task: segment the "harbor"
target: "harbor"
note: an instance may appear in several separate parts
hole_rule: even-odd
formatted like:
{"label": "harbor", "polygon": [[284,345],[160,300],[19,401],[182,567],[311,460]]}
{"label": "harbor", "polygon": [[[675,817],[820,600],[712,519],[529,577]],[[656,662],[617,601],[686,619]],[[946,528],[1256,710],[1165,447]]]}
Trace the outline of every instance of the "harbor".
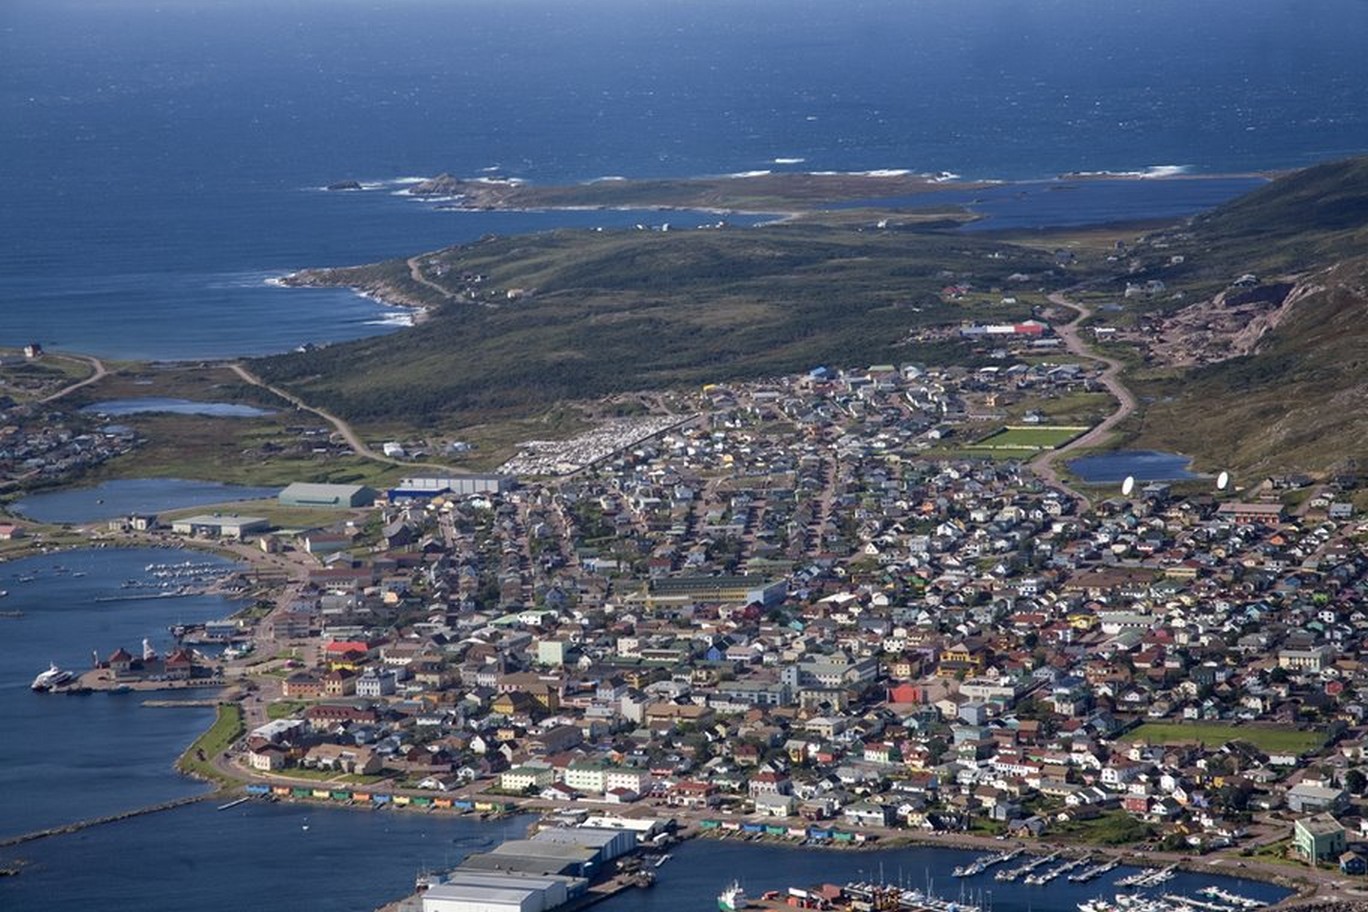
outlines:
{"label": "harbor", "polygon": [[[563,818],[539,821],[527,838],[506,840],[488,852],[469,855],[454,867],[419,874],[415,894],[381,908],[381,912],[577,912],[630,889],[654,887],[656,876],[647,866],[642,852],[648,847],[656,848],[672,841],[673,821],[607,816],[578,815],[576,819]],[[659,867],[669,854],[654,855],[652,867]]]}

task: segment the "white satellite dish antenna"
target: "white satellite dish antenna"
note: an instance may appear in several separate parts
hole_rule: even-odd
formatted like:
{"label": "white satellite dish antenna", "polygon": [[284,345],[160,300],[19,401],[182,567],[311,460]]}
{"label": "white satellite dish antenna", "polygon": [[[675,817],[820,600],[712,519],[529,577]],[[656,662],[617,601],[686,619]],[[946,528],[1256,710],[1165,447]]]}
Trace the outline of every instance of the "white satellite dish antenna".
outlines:
{"label": "white satellite dish antenna", "polygon": [[1135,478],[1132,476],[1127,476],[1122,484],[1121,491],[1124,496],[1130,496],[1134,488],[1135,482]]}
{"label": "white satellite dish antenna", "polygon": [[1221,471],[1218,476],[1216,482],[1216,488],[1223,491],[1228,487],[1230,480],[1230,476],[1228,471]]}

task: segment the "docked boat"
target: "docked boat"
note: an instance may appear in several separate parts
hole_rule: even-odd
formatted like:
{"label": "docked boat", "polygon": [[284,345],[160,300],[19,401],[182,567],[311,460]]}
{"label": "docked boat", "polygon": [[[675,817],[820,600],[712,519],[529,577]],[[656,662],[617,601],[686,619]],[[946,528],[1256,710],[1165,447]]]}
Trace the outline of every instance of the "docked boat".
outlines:
{"label": "docked boat", "polygon": [[744,889],[735,880],[731,885],[722,891],[718,897],[718,912],[738,912],[746,907],[747,901]]}
{"label": "docked boat", "polygon": [[50,661],[50,668],[36,676],[31,685],[31,689],[36,692],[48,692],[73,680],[75,676],[70,672],[60,668]]}

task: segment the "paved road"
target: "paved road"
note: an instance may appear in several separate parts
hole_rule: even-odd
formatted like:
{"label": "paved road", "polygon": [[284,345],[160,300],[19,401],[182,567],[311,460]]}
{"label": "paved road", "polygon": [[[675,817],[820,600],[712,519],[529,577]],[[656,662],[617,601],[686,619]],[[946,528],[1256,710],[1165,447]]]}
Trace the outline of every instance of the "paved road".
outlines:
{"label": "paved road", "polygon": [[1081,324],[1092,314],[1092,310],[1081,303],[1069,300],[1060,292],[1049,295],[1049,301],[1054,305],[1075,310],[1077,317],[1056,329],[1069,352],[1079,358],[1105,365],[1099,380],[1117,401],[1117,408],[1095,427],[1062,447],[1044,452],[1031,461],[1030,469],[1048,485],[1066,492],[1078,499],[1081,513],[1091,509],[1091,500],[1082,492],[1065,484],[1054,466],[1059,460],[1078,450],[1097,446],[1109,439],[1115,426],[1132,414],[1136,408],[1135,396],[1119,379],[1125,365],[1119,360],[1094,353],[1080,335]]}

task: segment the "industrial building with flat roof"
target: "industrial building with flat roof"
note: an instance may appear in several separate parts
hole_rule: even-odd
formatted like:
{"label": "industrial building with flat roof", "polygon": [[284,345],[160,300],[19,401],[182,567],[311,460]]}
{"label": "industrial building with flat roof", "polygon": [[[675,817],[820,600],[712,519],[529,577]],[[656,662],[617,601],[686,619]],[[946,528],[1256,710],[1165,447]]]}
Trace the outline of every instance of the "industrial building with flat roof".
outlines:
{"label": "industrial building with flat roof", "polygon": [[391,501],[407,498],[429,498],[446,495],[460,496],[491,493],[504,493],[516,487],[517,478],[510,475],[484,474],[454,475],[404,477],[387,495]]}
{"label": "industrial building with flat roof", "polygon": [[575,845],[559,844],[531,839],[507,841],[489,852],[470,856],[462,864],[462,868],[540,875],[563,875],[592,878],[599,867],[597,849]]}
{"label": "industrial building with flat roof", "polygon": [[201,514],[173,521],[172,528],[175,533],[197,537],[227,538],[240,540],[249,535],[269,531],[271,524],[268,519],[261,517],[242,516],[235,514]]}
{"label": "industrial building with flat roof", "polygon": [[505,888],[467,884],[439,884],[428,889],[423,895],[423,912],[545,912],[555,906],[548,905],[546,892],[537,888],[509,886]]}
{"label": "industrial building with flat roof", "polygon": [[637,846],[637,835],[634,831],[618,829],[562,828],[543,829],[532,836],[532,841],[557,845],[576,846],[593,850],[595,854],[595,863],[600,866],[633,851]]}
{"label": "industrial building with flat roof", "polygon": [[289,485],[279,493],[277,499],[280,505],[325,508],[355,508],[369,506],[374,503],[377,495],[376,491],[363,485],[329,484],[297,482]]}
{"label": "industrial building with flat roof", "polygon": [[770,581],[759,575],[723,576],[690,575],[686,576],[656,578],[646,581],[641,592],[629,596],[627,601],[644,601],[648,607],[656,603],[667,604],[671,603],[690,604],[701,602],[737,602],[745,604],[755,603],[770,606],[782,601],[787,593],[787,584],[784,580]]}
{"label": "industrial building with flat roof", "polygon": [[589,881],[581,878],[483,870],[469,866],[468,860],[454,870],[427,881],[430,885],[423,894],[423,912],[548,912],[586,893]]}

